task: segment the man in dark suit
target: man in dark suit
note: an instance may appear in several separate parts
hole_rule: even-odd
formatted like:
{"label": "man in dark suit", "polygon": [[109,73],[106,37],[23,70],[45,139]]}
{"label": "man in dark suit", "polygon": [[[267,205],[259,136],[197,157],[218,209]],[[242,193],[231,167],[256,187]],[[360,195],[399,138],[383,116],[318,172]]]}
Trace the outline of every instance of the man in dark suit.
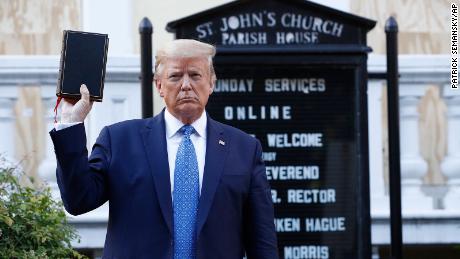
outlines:
{"label": "man in dark suit", "polygon": [[57,179],[66,210],[73,215],[83,214],[96,208],[109,201],[109,219],[103,258],[206,258],[215,259],[222,258],[241,259],[246,252],[248,258],[278,259],[272,200],[263,162],[261,158],[262,151],[259,141],[237,129],[212,120],[205,112],[205,106],[213,89],[216,78],[212,65],[215,47],[193,40],[176,40],[157,50],[155,82],[158,92],[164,99],[166,107],[159,115],[149,119],[126,121],[107,126],[102,130],[88,159],[83,121],[92,107],[86,86],[81,87],[82,99],[75,103],[64,101],[61,114],[61,121],[50,134],[54,143],[58,164],[57,169]]}

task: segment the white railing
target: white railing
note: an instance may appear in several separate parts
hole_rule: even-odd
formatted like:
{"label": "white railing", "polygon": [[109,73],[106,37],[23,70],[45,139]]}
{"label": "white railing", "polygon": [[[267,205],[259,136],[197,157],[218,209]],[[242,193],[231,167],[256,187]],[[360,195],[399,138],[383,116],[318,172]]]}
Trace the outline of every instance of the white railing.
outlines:
{"label": "white railing", "polygon": [[[56,162],[53,145],[48,133],[53,127],[54,122],[56,98],[55,94],[58,72],[59,56],[36,56],[32,57],[18,56],[0,56],[0,154],[6,155],[9,160],[21,160],[23,157],[14,157],[16,152],[15,138],[16,126],[15,120],[20,119],[21,114],[15,116],[15,104],[18,99],[18,90],[22,87],[36,86],[40,88],[40,96],[44,114],[31,113],[35,116],[42,116],[44,127],[43,135],[33,137],[44,139],[44,156],[37,170],[38,175],[50,185],[53,195],[56,199],[60,198],[55,176]],[[139,57],[132,57],[125,57],[109,58],[108,62],[105,89],[103,103],[95,103],[91,112],[85,122],[86,133],[88,141],[87,145],[89,151],[100,131],[106,125],[128,119],[141,118],[139,73],[140,74]],[[108,203],[87,214],[75,217],[69,215],[70,222],[76,226],[81,238],[81,242],[73,244],[77,247],[92,248],[102,248],[104,243],[108,213]]]}
{"label": "white railing", "polygon": [[[460,91],[449,90],[449,60],[447,56],[401,56],[399,60],[400,72],[400,113],[401,155],[404,232],[404,240],[408,243],[460,243],[460,236],[455,234],[456,230],[453,226],[460,223]],[[0,152],[14,159],[15,149],[14,135],[16,130],[14,105],[18,98],[18,89],[23,86],[35,85],[40,87],[44,113],[36,116],[41,116],[46,129],[44,136],[34,136],[43,139],[45,145],[44,157],[38,168],[38,174],[52,186],[54,195],[58,196],[55,175],[55,158],[51,141],[46,132],[53,127],[55,96],[55,89],[59,60],[57,56],[42,56],[26,57],[0,56]],[[385,80],[370,80],[368,86],[369,144],[372,229],[372,243],[377,244],[389,244],[389,207],[387,174],[384,169],[388,167],[385,156],[387,148],[384,144],[386,130],[384,98]],[[139,56],[110,58],[108,61],[104,100],[103,104],[95,104],[93,110],[85,122],[89,150],[104,125],[127,119],[141,117],[140,109]],[[447,144],[444,157],[438,157],[440,177],[446,180],[437,185],[428,184],[425,179],[430,168],[426,157],[422,156],[419,140],[420,116],[419,108],[422,98],[434,85],[440,92],[440,103],[445,105],[445,113],[439,113],[447,123],[446,132],[438,132]],[[105,236],[108,209],[106,204],[99,209],[81,216],[71,218],[71,222],[76,225],[82,238],[77,247],[96,248],[102,247]],[[385,72],[385,57],[370,55],[368,66],[369,72]],[[444,233],[438,236],[435,232]]]}
{"label": "white railing", "polygon": [[[416,56],[408,55],[399,57],[400,131],[401,181],[403,224],[403,238],[405,243],[419,244],[424,243],[460,243],[456,228],[460,222],[460,91],[450,89],[449,79],[450,75],[449,56]],[[388,172],[383,171],[387,167],[388,149],[385,145],[386,121],[382,114],[386,116],[385,95],[386,82],[381,80],[371,80],[368,85],[369,125],[370,130],[369,139],[370,160],[372,235],[372,244],[388,244],[390,240],[389,221]],[[371,56],[368,63],[368,72],[385,72],[386,68],[385,56]],[[433,102],[423,102],[431,92],[431,98],[435,99],[438,92],[440,99]],[[422,114],[425,119],[436,119],[427,123],[422,123]],[[435,103],[437,107],[426,107]]]}

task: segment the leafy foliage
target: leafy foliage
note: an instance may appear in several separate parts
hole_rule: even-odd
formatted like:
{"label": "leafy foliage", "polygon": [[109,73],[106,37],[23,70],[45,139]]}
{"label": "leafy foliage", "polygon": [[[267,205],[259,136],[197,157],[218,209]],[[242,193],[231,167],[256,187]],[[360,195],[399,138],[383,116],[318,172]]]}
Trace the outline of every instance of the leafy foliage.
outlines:
{"label": "leafy foliage", "polygon": [[33,188],[28,185],[20,184],[19,179],[25,175],[12,167],[5,166],[5,161],[0,161],[0,258],[25,258],[29,259],[60,258],[86,258],[71,248],[70,242],[78,237],[74,229],[69,225],[61,202],[58,202],[52,199],[50,188],[44,185],[39,188]]}

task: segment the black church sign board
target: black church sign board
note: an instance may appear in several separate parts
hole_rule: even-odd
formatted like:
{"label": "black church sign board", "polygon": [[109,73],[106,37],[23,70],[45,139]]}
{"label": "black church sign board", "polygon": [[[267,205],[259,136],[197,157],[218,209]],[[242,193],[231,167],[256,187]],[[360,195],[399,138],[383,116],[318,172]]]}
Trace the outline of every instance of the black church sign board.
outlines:
{"label": "black church sign board", "polygon": [[272,188],[272,196],[275,206],[275,221],[281,258],[370,258],[370,220],[367,110],[367,54],[371,50],[366,44],[366,33],[376,25],[374,21],[302,0],[283,0],[242,1],[230,3],[169,23],[166,30],[175,33],[176,38],[192,38],[213,44],[217,47],[215,67],[218,80],[206,110],[214,119],[237,127],[253,135],[261,141],[267,176]]}

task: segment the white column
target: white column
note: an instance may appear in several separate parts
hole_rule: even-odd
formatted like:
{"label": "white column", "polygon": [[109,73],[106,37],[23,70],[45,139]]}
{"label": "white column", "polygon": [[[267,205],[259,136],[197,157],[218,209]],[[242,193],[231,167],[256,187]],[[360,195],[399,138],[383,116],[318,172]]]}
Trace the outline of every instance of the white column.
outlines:
{"label": "white column", "polygon": [[[39,137],[46,137],[45,156],[43,160],[40,164],[38,170],[38,174],[41,178],[43,180],[48,183],[49,187],[51,188],[52,194],[55,199],[60,199],[59,190],[57,185],[56,176],[56,161],[53,144],[50,137],[47,133],[45,136],[36,136]],[[54,114],[55,97],[46,97],[42,99],[45,109],[45,113],[43,118],[45,122],[46,128],[46,133],[54,127]]]}
{"label": "white column", "polygon": [[423,177],[427,171],[427,163],[422,158],[419,151],[419,142],[418,121],[419,115],[417,109],[417,105],[419,101],[418,97],[414,95],[400,96],[400,144],[401,166],[401,182],[402,208],[403,212],[418,212],[422,210],[428,210],[432,209],[432,199],[424,195],[421,188],[423,183]]}
{"label": "white column", "polygon": [[350,9],[351,5],[350,0],[309,0],[311,1],[319,4],[325,6],[339,10],[346,12],[350,12]]}
{"label": "white column", "polygon": [[[92,0],[82,0],[82,18],[83,30],[93,32],[108,34],[110,39],[109,48],[108,52],[110,56],[132,54],[134,49],[133,34],[132,7],[135,1],[127,0],[100,0],[96,1]],[[137,31],[137,27],[133,29]],[[110,11],[103,11],[108,9]]]}
{"label": "white column", "polygon": [[368,117],[369,137],[369,156],[370,178],[370,186],[371,212],[371,217],[381,217],[384,215],[388,215],[389,209],[389,198],[384,179],[383,163],[383,158],[382,121],[382,109],[382,97],[383,81],[371,80],[368,84]]}
{"label": "white column", "polygon": [[447,155],[441,165],[442,172],[446,176],[448,180],[447,182],[449,190],[445,198],[445,210],[455,210],[460,211],[460,95],[455,96],[450,96],[445,98],[448,110],[447,115],[448,119],[447,146],[448,150]]}
{"label": "white column", "polygon": [[15,147],[14,138],[15,134],[14,127],[14,112],[13,110],[15,102],[15,98],[4,97],[0,97],[0,152],[0,156],[12,162],[15,154]]}

